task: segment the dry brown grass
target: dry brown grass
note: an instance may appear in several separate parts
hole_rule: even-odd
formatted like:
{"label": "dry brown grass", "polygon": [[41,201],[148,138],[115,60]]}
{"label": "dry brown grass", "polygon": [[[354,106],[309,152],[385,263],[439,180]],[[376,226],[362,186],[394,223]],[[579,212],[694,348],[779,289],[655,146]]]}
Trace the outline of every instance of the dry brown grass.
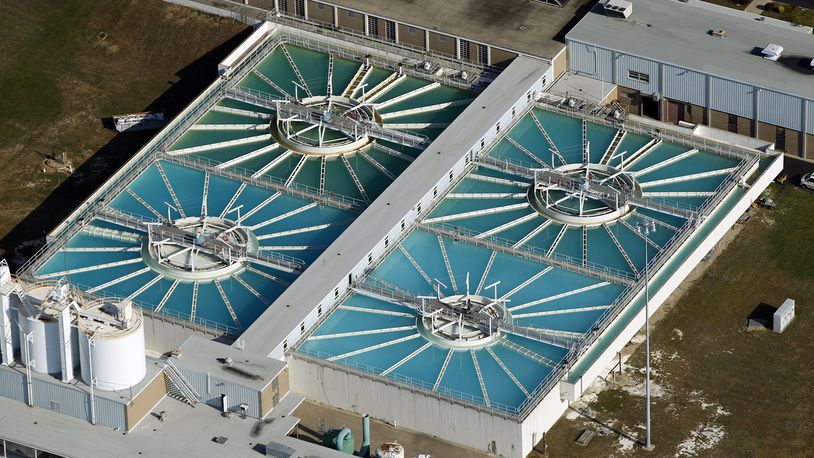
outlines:
{"label": "dry brown grass", "polygon": [[[216,63],[245,36],[246,26],[231,20],[203,14],[156,0],[122,0],[99,2],[88,0],[36,1],[0,3],[0,167],[0,247],[8,252],[22,241],[38,238],[51,229],[87,195],[150,138],[153,133],[119,135],[103,126],[102,119],[117,114],[147,110],[165,110],[171,117],[216,77]],[[58,173],[42,173],[44,156],[65,151],[78,171],[70,178]]]}
{"label": "dry brown grass", "polygon": [[[814,193],[790,186],[774,187],[778,209],[760,210],[746,225],[741,232],[654,327],[652,335],[654,382],[664,393],[654,398],[652,409],[654,452],[645,452],[612,431],[606,437],[598,436],[584,449],[573,441],[583,428],[603,429],[600,425],[585,418],[561,419],[548,435],[549,456],[689,456],[693,446],[697,456],[811,456],[814,449],[814,394],[811,390],[814,368],[811,363],[814,352],[813,317],[810,301],[814,294],[814,269],[809,261],[814,257],[814,238],[810,215],[814,214]],[[643,399],[641,395],[643,358],[643,345],[632,355],[622,385],[609,384],[609,389],[589,398],[588,406],[596,419],[638,439],[643,439]],[[778,306],[787,296],[797,299],[797,317],[784,334],[767,331],[750,332],[745,329],[747,315],[760,303]]]}

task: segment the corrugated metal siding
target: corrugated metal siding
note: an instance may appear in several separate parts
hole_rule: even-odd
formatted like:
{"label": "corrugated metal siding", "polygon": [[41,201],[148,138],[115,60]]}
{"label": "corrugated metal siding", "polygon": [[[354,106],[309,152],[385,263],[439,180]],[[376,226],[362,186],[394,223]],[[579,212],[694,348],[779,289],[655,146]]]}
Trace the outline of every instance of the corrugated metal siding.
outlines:
{"label": "corrugated metal siding", "polygon": [[759,97],[760,105],[758,115],[760,121],[800,131],[802,120],[802,101],[800,98],[768,90],[762,90]]}
{"label": "corrugated metal siding", "polygon": [[[97,424],[105,426],[122,431],[126,431],[126,408],[125,404],[117,402],[113,400],[96,396],[95,404]],[[127,398],[121,401],[126,402]]]}
{"label": "corrugated metal siding", "polygon": [[664,65],[665,81],[664,95],[669,98],[702,106],[706,106],[706,75],[702,73],[682,68],[669,65]]}
{"label": "corrugated metal siding", "polygon": [[12,369],[0,366],[0,396],[12,399],[21,402],[25,402],[25,376],[22,374],[17,372]]}
{"label": "corrugated metal siding", "polygon": [[[650,60],[622,54],[617,61],[616,76],[615,80],[618,85],[638,90],[645,94],[652,94],[660,91],[659,83],[660,77],[660,63]],[[638,80],[630,79],[628,74],[631,70],[649,75],[649,82],[646,83]]]}
{"label": "corrugated metal siding", "polygon": [[180,369],[181,373],[198,393],[200,395],[205,399],[209,393],[207,387],[206,375],[201,373],[193,372],[188,370]]}
{"label": "corrugated metal siding", "polygon": [[[85,421],[90,421],[90,413],[89,394],[58,382],[52,382],[34,378],[32,382],[34,405],[43,409],[54,410],[65,415],[84,420]],[[51,401],[59,404],[57,410],[52,408]]]}
{"label": "corrugated metal siding", "polygon": [[260,418],[259,397],[259,391],[237,384],[220,379],[216,377],[212,377],[212,387],[214,397],[213,400],[215,407],[220,408],[220,394],[225,392],[228,396],[229,410],[240,411],[240,404],[244,403],[248,405],[247,414],[252,417]]}
{"label": "corrugated metal siding", "polygon": [[814,134],[814,101],[807,101],[807,132],[813,134]]}
{"label": "corrugated metal siding", "polygon": [[569,57],[569,69],[574,72],[609,82],[613,81],[612,67],[613,53],[607,49],[572,41],[567,42]]}
{"label": "corrugated metal siding", "polygon": [[720,111],[745,117],[752,118],[754,113],[754,89],[752,86],[715,77],[711,80],[712,93],[711,95],[710,108]]}
{"label": "corrugated metal siding", "polygon": [[227,394],[228,405],[229,410],[240,411],[240,404],[244,403],[249,406],[247,413],[250,417],[260,418],[259,391],[228,381],[212,376],[210,378],[211,391],[208,389],[207,378],[206,374],[198,373],[187,370],[181,369],[181,372],[201,397],[203,402],[217,409],[221,409],[221,394]]}
{"label": "corrugated metal siding", "polygon": [[[64,384],[57,380],[49,380],[32,378],[33,405],[37,407],[53,411],[88,422],[91,420],[90,393],[70,385]],[[126,429],[125,411],[126,398],[119,402],[106,398],[96,396],[95,400],[96,408],[96,422],[100,425],[122,430]],[[25,403],[25,376],[7,368],[0,368],[0,396],[9,398]]]}

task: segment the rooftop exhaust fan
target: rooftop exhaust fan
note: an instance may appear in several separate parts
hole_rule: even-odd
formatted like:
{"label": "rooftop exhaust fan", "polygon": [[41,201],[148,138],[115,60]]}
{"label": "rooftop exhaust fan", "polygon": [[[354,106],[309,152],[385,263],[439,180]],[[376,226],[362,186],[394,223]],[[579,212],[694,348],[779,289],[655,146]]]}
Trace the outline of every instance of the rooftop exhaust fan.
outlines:
{"label": "rooftop exhaust fan", "polygon": [[606,0],[602,2],[605,13],[610,16],[614,16],[621,17],[627,19],[631,16],[633,4],[629,1],[625,0]]}
{"label": "rooftop exhaust fan", "polygon": [[783,51],[783,47],[779,45],[773,44],[768,44],[761,52],[763,58],[769,60],[773,61],[777,61],[781,55]]}
{"label": "rooftop exhaust fan", "polygon": [[720,38],[725,38],[726,36],[726,31],[723,29],[713,29],[709,31],[710,35]]}

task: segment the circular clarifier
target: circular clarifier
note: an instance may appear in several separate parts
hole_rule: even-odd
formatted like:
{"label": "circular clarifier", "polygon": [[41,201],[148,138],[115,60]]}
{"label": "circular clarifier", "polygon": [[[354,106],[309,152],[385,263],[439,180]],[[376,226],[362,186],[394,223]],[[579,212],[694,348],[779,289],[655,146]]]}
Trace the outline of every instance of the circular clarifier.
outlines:
{"label": "circular clarifier", "polygon": [[189,281],[202,281],[224,278],[238,273],[246,267],[246,262],[241,260],[240,253],[256,252],[258,244],[256,237],[248,228],[241,226],[227,219],[205,216],[184,218],[152,227],[148,236],[142,246],[143,260],[154,270],[170,278]]}
{"label": "circular clarifier", "polygon": [[424,313],[419,319],[419,332],[427,339],[439,345],[450,348],[471,349],[482,348],[495,342],[500,337],[499,322],[511,323],[511,314],[502,303],[483,296],[470,294],[462,295],[446,296],[437,301],[443,302],[443,307],[437,307],[435,311]]}
{"label": "circular clarifier", "polygon": [[[319,112],[319,118],[306,121],[299,117],[287,117],[278,115],[275,119],[276,129],[272,129],[278,143],[295,152],[304,155],[322,157],[353,153],[371,143],[371,139],[361,126],[372,123],[381,124],[381,117],[372,106],[351,98],[334,95],[303,98],[298,104]],[[357,124],[361,127],[353,133],[332,129],[330,124],[339,120],[348,125]]]}
{"label": "circular clarifier", "polygon": [[567,164],[556,169],[551,173],[542,175],[528,190],[528,199],[531,205],[538,213],[561,223],[574,225],[595,226],[614,221],[628,214],[634,208],[626,201],[630,196],[641,197],[641,187],[632,175],[614,167],[602,164]]}

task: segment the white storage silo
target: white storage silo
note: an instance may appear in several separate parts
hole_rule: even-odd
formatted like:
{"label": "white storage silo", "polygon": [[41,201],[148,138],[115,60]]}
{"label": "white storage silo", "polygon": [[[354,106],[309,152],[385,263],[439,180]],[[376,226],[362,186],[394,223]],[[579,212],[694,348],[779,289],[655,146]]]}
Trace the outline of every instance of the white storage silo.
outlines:
{"label": "white storage silo", "polygon": [[108,391],[126,389],[138,384],[146,375],[145,341],[142,312],[129,301],[119,303],[99,302],[83,309],[78,320],[80,348],[81,374],[83,382],[90,384],[92,378],[96,379],[95,388]]}
{"label": "white storage silo", "polygon": [[[59,314],[67,305],[53,300],[51,296],[53,286],[39,286],[25,292],[28,308],[18,302],[17,322],[19,326],[19,343],[21,347],[26,345],[25,335],[29,336],[27,347],[20,352],[23,362],[27,363],[33,360],[32,371],[54,375],[61,374],[61,355],[62,339],[60,333]],[[73,361],[77,361],[78,356],[77,333],[75,329],[71,329],[70,342],[71,352],[74,356]],[[26,359],[26,349],[28,354]]]}
{"label": "white storage silo", "polygon": [[20,330],[20,340],[25,346],[25,334],[31,335],[27,346],[28,354],[26,359],[26,352],[22,351],[22,361],[27,364],[33,359],[32,370],[42,373],[57,374],[61,372],[61,362],[59,348],[60,343],[59,324],[55,318],[47,314],[36,316],[29,316],[19,320]]}

